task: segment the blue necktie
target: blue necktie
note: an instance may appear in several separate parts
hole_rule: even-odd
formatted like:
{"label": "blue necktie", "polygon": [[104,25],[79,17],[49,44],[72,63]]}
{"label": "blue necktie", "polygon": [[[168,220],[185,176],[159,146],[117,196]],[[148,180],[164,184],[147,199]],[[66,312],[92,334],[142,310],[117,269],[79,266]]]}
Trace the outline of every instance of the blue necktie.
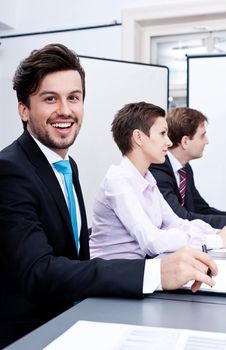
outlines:
{"label": "blue necktie", "polygon": [[77,250],[78,250],[78,229],[77,224],[76,209],[76,205],[73,191],[72,172],[71,166],[69,160],[64,160],[53,163],[54,168],[59,172],[63,174],[66,186],[68,198],[69,211],[70,213],[71,220],[74,236],[74,238]]}

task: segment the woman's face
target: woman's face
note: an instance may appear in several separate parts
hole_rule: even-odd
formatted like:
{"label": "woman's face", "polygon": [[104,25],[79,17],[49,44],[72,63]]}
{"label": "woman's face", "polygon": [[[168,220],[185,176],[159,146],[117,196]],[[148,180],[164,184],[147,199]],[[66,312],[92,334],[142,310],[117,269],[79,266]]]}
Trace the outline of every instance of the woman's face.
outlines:
{"label": "woman's face", "polygon": [[164,117],[158,117],[155,121],[150,130],[149,136],[145,135],[144,133],[143,137],[144,135],[142,146],[142,150],[145,156],[150,163],[156,163],[156,164],[165,162],[165,157],[167,153],[168,149],[172,144],[168,136],[168,128],[166,120]]}

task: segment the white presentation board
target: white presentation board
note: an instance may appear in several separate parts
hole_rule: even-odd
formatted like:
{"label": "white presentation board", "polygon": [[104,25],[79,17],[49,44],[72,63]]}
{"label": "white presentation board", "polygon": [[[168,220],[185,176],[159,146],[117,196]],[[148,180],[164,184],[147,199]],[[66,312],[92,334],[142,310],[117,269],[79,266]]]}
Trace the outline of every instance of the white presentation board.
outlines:
{"label": "white presentation board", "polygon": [[[132,102],[144,101],[156,104],[165,109],[167,108],[168,88],[168,69],[165,67],[88,57],[82,56],[81,61],[86,73],[86,86],[85,113],[83,125],[77,140],[70,150],[70,154],[78,164],[80,176],[87,212],[89,225],[91,225],[91,220],[93,201],[96,191],[110,164],[119,162],[121,157],[120,153],[114,143],[110,131],[113,118],[118,109],[127,103]],[[24,58],[35,48],[39,48],[50,42],[61,42],[76,51],[76,43],[73,36],[73,32],[17,37],[1,40],[0,53],[0,117],[1,121],[0,140],[0,149],[6,145],[22,133],[22,125],[18,117],[15,93],[12,89],[12,78],[19,61]]]}
{"label": "white presentation board", "polygon": [[209,122],[207,126],[207,135],[209,139],[209,143],[204,150],[204,155],[201,159],[192,161],[191,164],[194,170],[195,179],[197,187],[200,193],[209,204],[219,209],[226,210],[226,183],[225,179],[226,169],[226,140],[225,136],[226,122],[226,55],[212,55],[210,56],[188,56],[188,106],[197,109],[207,116]]}

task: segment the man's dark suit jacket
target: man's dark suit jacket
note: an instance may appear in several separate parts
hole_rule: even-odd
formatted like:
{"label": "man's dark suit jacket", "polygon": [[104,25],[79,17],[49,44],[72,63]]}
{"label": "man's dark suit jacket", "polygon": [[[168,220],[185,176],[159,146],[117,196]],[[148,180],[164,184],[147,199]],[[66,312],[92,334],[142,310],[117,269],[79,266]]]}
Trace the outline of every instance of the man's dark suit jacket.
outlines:
{"label": "man's dark suit jacket", "polygon": [[99,296],[142,297],[144,260],[117,260],[107,261],[99,259],[89,260],[88,236],[85,209],[79,183],[77,167],[74,161],[70,159],[73,171],[73,179],[78,198],[81,213],[82,223],[80,238],[80,254],[78,258],[75,248],[72,229],[66,203],[56,176],[46,158],[30,135],[25,131],[21,137],[9,146],[0,152],[0,306],[0,348],[20,337],[73,305],[75,301],[88,297]]}
{"label": "man's dark suit jacket", "polygon": [[200,219],[208,223],[215,228],[222,228],[226,223],[226,212],[220,211],[216,209],[209,206],[206,202],[201,196],[195,186],[193,172],[191,167],[188,162],[185,166],[187,177],[185,197],[185,201],[184,206],[181,206],[181,199],[177,183],[172,166],[167,155],[166,160],[164,164],[152,164],[149,169],[155,178],[157,182],[158,187],[162,194],[173,210],[180,218],[191,220],[196,219]]}

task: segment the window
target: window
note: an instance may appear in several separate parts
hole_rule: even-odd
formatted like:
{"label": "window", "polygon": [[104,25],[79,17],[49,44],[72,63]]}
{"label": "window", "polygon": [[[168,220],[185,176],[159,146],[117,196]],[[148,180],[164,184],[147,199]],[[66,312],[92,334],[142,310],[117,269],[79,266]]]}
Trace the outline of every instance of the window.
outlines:
{"label": "window", "polygon": [[186,58],[187,55],[212,54],[226,53],[226,31],[217,31],[215,32],[204,32],[196,34],[179,35],[171,36],[164,36],[152,37],[150,46],[151,50],[151,63],[168,66],[170,71],[170,81],[169,104],[171,108],[178,106],[186,106],[187,61]]}
{"label": "window", "polygon": [[122,55],[123,59],[139,62],[159,64],[168,66],[170,70],[170,106],[174,107],[186,104],[186,55],[217,53],[226,52],[226,0],[197,0],[195,1],[185,0],[180,4],[160,4],[156,3],[147,8],[127,9],[123,10],[123,26]]}

